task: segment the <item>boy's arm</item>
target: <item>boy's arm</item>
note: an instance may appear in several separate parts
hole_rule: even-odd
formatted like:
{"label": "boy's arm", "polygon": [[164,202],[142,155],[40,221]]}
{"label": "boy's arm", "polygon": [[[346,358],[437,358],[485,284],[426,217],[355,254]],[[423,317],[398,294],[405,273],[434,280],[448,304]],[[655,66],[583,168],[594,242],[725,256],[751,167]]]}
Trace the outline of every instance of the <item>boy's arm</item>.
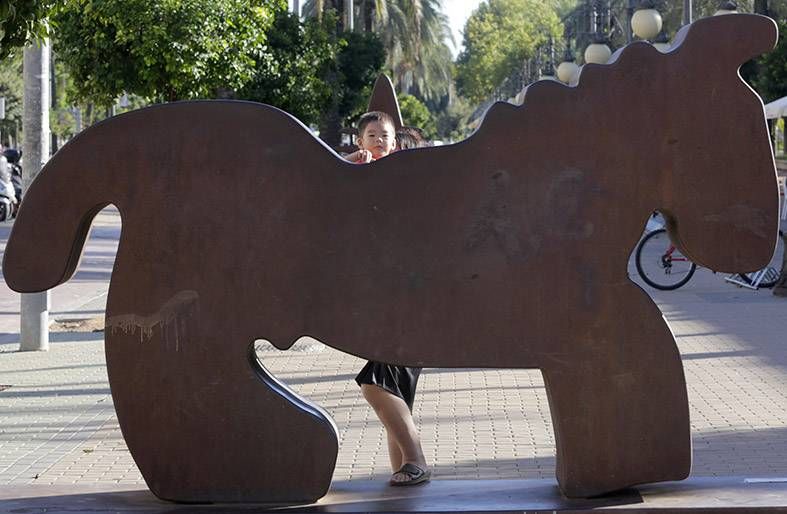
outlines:
{"label": "boy's arm", "polygon": [[351,162],[356,163],[368,163],[372,161],[372,154],[367,150],[360,150],[344,156],[345,159]]}

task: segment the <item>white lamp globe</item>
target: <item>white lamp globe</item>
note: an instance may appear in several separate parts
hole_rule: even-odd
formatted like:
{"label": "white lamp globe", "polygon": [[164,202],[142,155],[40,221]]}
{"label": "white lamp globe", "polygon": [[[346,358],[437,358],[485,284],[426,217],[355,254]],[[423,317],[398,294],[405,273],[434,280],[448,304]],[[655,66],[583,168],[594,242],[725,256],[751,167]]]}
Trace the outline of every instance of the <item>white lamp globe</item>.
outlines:
{"label": "white lamp globe", "polygon": [[580,73],[581,75],[582,66],[578,66],[576,71],[571,77],[569,83],[568,81],[568,85],[573,86],[577,85],[579,81]]}
{"label": "white lamp globe", "polygon": [[631,26],[634,34],[641,39],[651,39],[658,35],[661,30],[663,22],[661,15],[656,9],[650,8],[636,10],[631,20]]}
{"label": "white lamp globe", "polygon": [[662,53],[666,53],[670,51],[671,47],[670,43],[668,42],[655,42],[657,43],[653,43],[653,46]]}
{"label": "white lamp globe", "polygon": [[605,43],[592,43],[585,50],[584,56],[586,63],[602,64],[606,64],[609,60],[612,54],[611,50]]}
{"label": "white lamp globe", "polygon": [[569,83],[574,75],[578,72],[579,67],[576,63],[569,61],[564,61],[558,66],[557,71],[557,78],[561,81],[565,83]]}

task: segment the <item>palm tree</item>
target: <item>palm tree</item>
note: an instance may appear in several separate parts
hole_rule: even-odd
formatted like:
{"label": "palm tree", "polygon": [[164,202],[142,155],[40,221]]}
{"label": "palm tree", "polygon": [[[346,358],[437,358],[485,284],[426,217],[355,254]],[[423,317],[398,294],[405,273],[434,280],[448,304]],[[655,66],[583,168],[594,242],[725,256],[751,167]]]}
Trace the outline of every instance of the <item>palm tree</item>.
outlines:
{"label": "palm tree", "polygon": [[[391,71],[394,84],[398,91],[415,95],[424,100],[437,100],[447,94],[451,80],[451,54],[445,41],[453,41],[447,17],[442,11],[442,0],[356,0],[356,17],[354,25],[361,30],[375,32],[382,41],[387,52],[387,66]],[[320,16],[324,10],[333,8],[339,12],[344,12],[344,0],[306,0],[303,11],[306,16]]]}

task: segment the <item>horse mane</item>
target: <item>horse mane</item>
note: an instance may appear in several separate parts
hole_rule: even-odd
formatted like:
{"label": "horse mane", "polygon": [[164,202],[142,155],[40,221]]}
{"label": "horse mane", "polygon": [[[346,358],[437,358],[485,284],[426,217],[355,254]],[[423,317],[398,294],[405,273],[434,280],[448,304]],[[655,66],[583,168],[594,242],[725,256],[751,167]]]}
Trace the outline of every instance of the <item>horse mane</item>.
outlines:
{"label": "horse mane", "polygon": [[[530,108],[537,108],[543,103],[558,102],[570,95],[592,95],[596,88],[609,88],[612,83],[607,78],[614,73],[629,70],[635,72],[647,68],[652,73],[658,73],[660,67],[671,60],[678,59],[692,52],[707,54],[708,59],[722,59],[734,63],[734,72],[749,59],[771,50],[775,45],[778,38],[778,28],[773,20],[762,15],[744,14],[731,14],[703,18],[681,28],[676,34],[668,51],[662,52],[646,41],[637,41],[624,46],[614,52],[606,64],[587,63],[580,68],[576,82],[567,84],[554,79],[541,79],[525,87],[521,106],[502,101],[493,103],[487,110],[474,135],[489,131],[489,125],[496,125],[495,119],[508,117],[515,112],[525,112]],[[708,40],[714,43],[713,48],[718,50],[717,55],[708,53]]]}
{"label": "horse mane", "polygon": [[576,83],[566,84],[555,79],[542,79],[528,85],[524,88],[522,105],[519,105],[504,101],[499,101],[492,104],[484,114],[482,120],[474,134],[482,134],[496,125],[499,118],[506,118],[516,112],[522,114],[543,105],[562,101],[572,95],[580,95],[592,97],[595,89],[610,87],[607,79],[613,70],[640,68],[644,65],[658,64],[658,60],[671,58],[671,54],[678,51],[677,47],[666,53],[662,53],[647,42],[635,42],[617,50],[606,64],[585,64],[580,69]]}

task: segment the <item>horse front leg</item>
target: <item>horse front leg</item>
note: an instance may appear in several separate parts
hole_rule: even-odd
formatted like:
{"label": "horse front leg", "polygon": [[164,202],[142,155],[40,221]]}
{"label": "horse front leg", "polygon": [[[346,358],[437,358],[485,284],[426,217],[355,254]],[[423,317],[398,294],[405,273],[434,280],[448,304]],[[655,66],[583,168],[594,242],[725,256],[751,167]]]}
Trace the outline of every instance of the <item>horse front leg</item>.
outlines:
{"label": "horse front leg", "polygon": [[241,333],[239,320],[228,320],[212,315],[216,308],[196,308],[199,301],[196,295],[179,294],[153,315],[108,314],[106,347],[108,372],[119,423],[130,451],[151,491],[162,499],[186,502],[225,502],[310,503],[322,497],[329,487],[338,451],[337,431],[332,421],[322,410],[299,397],[271,376],[257,361],[251,334]]}
{"label": "horse front leg", "polygon": [[591,497],[642,483],[685,479],[691,469],[691,448],[689,410],[683,367],[674,339],[659,310],[641,290],[632,285],[618,291],[610,309],[590,326],[576,328],[573,332],[579,340],[573,341],[576,359],[546,365],[542,368],[554,426],[557,450],[556,473],[560,488],[567,497]]}

